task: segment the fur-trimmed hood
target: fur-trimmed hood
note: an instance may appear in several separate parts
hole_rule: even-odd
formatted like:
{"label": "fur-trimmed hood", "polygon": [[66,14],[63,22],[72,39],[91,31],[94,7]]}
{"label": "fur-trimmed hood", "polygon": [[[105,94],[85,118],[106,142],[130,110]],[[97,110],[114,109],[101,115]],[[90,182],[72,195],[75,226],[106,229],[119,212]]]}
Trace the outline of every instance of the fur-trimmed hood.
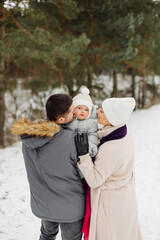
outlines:
{"label": "fur-trimmed hood", "polygon": [[49,137],[53,137],[54,135],[55,134],[60,131],[60,126],[54,122],[47,121],[43,121],[31,122],[27,119],[25,118],[21,118],[19,121],[15,121],[11,129],[11,133],[14,135],[23,135],[25,134],[31,136]]}

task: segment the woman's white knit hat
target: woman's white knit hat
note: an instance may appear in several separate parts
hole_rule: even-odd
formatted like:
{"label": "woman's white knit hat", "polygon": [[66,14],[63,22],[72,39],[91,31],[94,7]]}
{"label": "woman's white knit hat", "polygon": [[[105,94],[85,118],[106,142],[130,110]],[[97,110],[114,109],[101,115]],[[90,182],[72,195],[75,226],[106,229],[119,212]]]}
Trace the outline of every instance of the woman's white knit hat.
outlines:
{"label": "woman's white knit hat", "polygon": [[76,95],[73,99],[74,108],[75,107],[77,107],[79,105],[83,105],[88,107],[89,109],[89,114],[88,118],[90,116],[93,104],[92,100],[89,94],[90,92],[88,88],[85,87],[81,88],[80,93],[81,94]]}
{"label": "woman's white knit hat", "polygon": [[136,104],[135,99],[131,97],[127,97],[129,98],[113,98],[107,99],[102,102],[102,106],[104,113],[111,125],[116,126],[123,124],[125,124],[129,117],[131,113],[134,109]]}

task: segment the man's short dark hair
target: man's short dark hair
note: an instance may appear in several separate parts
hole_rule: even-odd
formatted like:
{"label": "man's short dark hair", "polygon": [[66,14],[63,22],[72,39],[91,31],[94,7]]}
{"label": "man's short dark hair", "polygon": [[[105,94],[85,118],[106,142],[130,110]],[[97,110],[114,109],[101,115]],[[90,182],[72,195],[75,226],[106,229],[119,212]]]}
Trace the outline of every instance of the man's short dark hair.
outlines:
{"label": "man's short dark hair", "polygon": [[54,94],[49,97],[46,103],[46,107],[47,117],[49,121],[56,121],[58,117],[63,117],[68,111],[73,102],[73,101],[72,97],[66,94]]}

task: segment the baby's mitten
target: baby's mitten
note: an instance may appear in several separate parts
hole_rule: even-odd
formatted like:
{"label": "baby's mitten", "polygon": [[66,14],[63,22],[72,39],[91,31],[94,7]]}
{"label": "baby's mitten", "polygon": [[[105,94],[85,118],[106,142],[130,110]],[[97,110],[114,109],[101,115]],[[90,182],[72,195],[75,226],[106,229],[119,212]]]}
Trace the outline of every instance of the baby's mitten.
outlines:
{"label": "baby's mitten", "polygon": [[98,151],[98,148],[96,144],[89,144],[89,153],[92,158],[95,157]]}

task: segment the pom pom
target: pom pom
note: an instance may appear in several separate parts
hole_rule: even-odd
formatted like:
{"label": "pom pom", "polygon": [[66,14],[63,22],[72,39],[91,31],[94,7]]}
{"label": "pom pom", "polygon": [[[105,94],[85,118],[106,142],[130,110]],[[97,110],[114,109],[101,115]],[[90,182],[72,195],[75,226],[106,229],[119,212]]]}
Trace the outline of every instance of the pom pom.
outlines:
{"label": "pom pom", "polygon": [[82,88],[81,88],[80,92],[83,94],[89,95],[90,92],[88,88],[84,87]]}

